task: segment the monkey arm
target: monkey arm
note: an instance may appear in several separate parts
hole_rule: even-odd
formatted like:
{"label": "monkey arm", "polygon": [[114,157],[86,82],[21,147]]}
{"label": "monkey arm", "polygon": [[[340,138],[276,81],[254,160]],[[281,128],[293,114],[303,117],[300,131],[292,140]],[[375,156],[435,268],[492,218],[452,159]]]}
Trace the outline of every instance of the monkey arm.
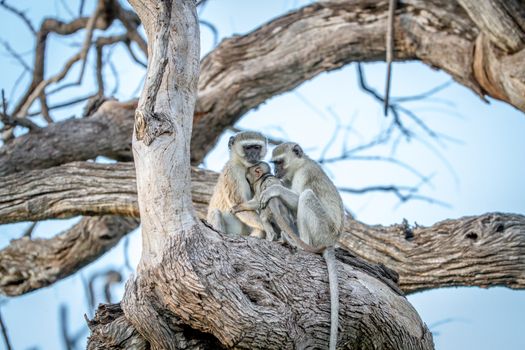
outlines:
{"label": "monkey arm", "polygon": [[247,211],[255,211],[260,208],[259,207],[259,201],[255,198],[254,198],[249,201],[241,203],[232,207],[230,210],[231,214],[236,214],[240,212]]}
{"label": "monkey arm", "polygon": [[287,207],[295,212],[297,211],[299,199],[299,195],[293,191],[281,185],[272,185],[261,193],[260,198],[260,204],[261,208],[265,208],[267,206],[268,202],[271,198],[278,197],[284,202]]}
{"label": "monkey arm", "polygon": [[252,211],[243,211],[235,214],[236,217],[243,223],[249,227],[253,229],[257,229],[263,231],[264,231],[264,227],[261,221],[259,216],[256,212]]}

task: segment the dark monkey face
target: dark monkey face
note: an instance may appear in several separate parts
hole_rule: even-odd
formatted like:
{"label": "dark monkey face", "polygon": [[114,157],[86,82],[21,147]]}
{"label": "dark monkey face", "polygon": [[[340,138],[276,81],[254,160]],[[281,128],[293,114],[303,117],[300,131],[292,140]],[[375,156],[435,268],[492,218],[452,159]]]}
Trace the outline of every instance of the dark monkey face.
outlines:
{"label": "dark monkey face", "polygon": [[275,176],[278,178],[282,178],[286,175],[286,171],[284,168],[284,163],[285,163],[284,159],[277,159],[272,161],[274,168]]}
{"label": "dark monkey face", "polygon": [[243,149],[245,157],[245,158],[249,163],[254,164],[260,161],[262,157],[261,150],[262,152],[262,145],[258,144],[246,144],[248,145],[243,145]]}

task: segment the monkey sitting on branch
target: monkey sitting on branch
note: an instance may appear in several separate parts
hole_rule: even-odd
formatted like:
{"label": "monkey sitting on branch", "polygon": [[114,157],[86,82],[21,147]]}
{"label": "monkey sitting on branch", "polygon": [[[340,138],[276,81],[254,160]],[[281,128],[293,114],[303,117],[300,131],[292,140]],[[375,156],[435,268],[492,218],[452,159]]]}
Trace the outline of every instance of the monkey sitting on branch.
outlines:
{"label": "monkey sitting on branch", "polygon": [[274,198],[280,198],[286,206],[296,213],[299,236],[306,244],[310,244],[316,247],[326,245],[323,255],[327,264],[330,288],[331,310],[330,344],[329,349],[335,349],[337,342],[339,302],[336,261],[333,247],[337,242],[344,225],[344,209],[342,200],[334,184],[315,161],[309,158],[297,143],[282,143],[272,151],[272,161],[275,165],[275,172],[277,177],[284,180],[290,188],[285,187],[280,184],[276,184],[269,187],[260,194],[260,204],[263,209]]}
{"label": "monkey sitting on branch", "polygon": [[207,217],[207,221],[217,230],[235,236],[244,236],[249,235],[260,238],[264,238],[264,229],[259,216],[255,213],[250,211],[240,212],[235,215],[230,214],[230,208],[236,205],[249,200],[252,198],[252,192],[249,184],[246,178],[246,169],[259,162],[266,155],[267,145],[267,140],[265,136],[257,132],[243,131],[229,138],[228,146],[230,153],[229,159],[220,174],[209,203]]}
{"label": "monkey sitting on branch", "polygon": [[[247,169],[246,174],[246,178],[252,189],[254,194],[253,198],[246,202],[241,203],[232,207],[230,211],[233,215],[243,211],[259,211],[259,215],[266,234],[266,239],[272,241],[278,239],[280,234],[282,239],[297,248],[300,248],[306,251],[314,253],[322,253],[326,247],[313,247],[305,243],[299,238],[295,227],[293,215],[290,211],[282,202],[279,198],[271,198],[266,208],[260,208],[260,196],[263,191],[273,185],[282,185],[281,180],[271,174],[271,170],[269,164],[265,162],[261,162]],[[276,227],[279,232],[274,231]]]}

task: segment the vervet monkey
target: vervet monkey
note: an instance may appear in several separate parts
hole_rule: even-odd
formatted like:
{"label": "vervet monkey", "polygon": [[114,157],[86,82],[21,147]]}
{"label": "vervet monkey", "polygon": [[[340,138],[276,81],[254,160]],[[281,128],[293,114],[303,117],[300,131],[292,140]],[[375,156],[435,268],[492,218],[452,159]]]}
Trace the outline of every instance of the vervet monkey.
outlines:
{"label": "vervet monkey", "polygon": [[254,212],[248,211],[238,213],[234,215],[230,213],[230,208],[236,205],[250,200],[252,196],[251,188],[246,178],[246,169],[251,166],[257,163],[266,155],[267,149],[267,140],[265,136],[257,132],[241,132],[229,138],[228,146],[230,153],[230,157],[220,174],[209,204],[207,216],[207,221],[216,229],[231,235],[250,235],[261,238],[264,237],[264,228],[258,215]]}
{"label": "vervet monkey", "polygon": [[274,164],[276,176],[291,185],[289,189],[281,185],[273,185],[261,193],[261,207],[265,207],[271,198],[278,197],[292,210],[296,212],[297,221],[300,238],[306,243],[318,247],[325,244],[328,248],[324,250],[323,255],[327,264],[330,288],[331,310],[330,349],[335,349],[337,342],[339,303],[339,297],[336,264],[333,246],[337,241],[343,229],[344,223],[344,209],[342,200],[335,186],[317,163],[306,155],[297,143],[284,143],[276,147],[273,151],[271,160]]}
{"label": "vervet monkey", "polygon": [[260,209],[260,194],[266,189],[273,185],[281,185],[281,181],[271,174],[271,170],[269,164],[265,162],[261,162],[247,169],[246,177],[252,188],[254,195],[250,201],[241,203],[231,208],[232,215],[242,211],[258,211],[266,234],[266,239],[272,241],[280,236],[274,231],[274,225],[278,228],[282,238],[292,245],[313,253],[323,253],[325,246],[316,248],[306,244],[298,237],[294,222],[293,217],[290,211],[282,202],[279,198],[273,198],[269,200],[268,204],[264,209]]}

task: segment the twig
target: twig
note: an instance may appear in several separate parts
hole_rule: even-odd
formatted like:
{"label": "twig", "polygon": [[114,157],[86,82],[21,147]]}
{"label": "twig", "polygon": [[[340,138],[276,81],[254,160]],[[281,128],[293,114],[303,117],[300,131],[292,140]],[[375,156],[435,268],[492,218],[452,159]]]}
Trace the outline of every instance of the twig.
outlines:
{"label": "twig", "polygon": [[354,188],[338,187],[338,191],[354,194],[362,194],[372,192],[387,192],[392,193],[399,199],[402,204],[410,200],[418,200],[427,202],[431,204],[435,204],[440,205],[446,207],[450,207],[450,204],[433,198],[417,194],[419,190],[419,186],[403,186],[389,185],[383,186],[380,185],[376,186],[370,186],[362,188]]}
{"label": "twig", "polygon": [[435,87],[434,87],[427,91],[415,95],[398,97],[392,97],[391,101],[392,100],[396,102],[405,102],[419,100],[429,97],[435,94],[440,91],[441,91],[450,86],[453,82],[453,80],[449,80],[445,82]]}
{"label": "twig", "polygon": [[46,87],[51,84],[61,81],[67,74],[73,65],[81,59],[81,53],[79,52],[70,58],[66,63],[64,67],[61,72],[50,78],[45,80],[41,81],[38,85],[32,92],[22,106],[16,116],[21,119],[28,115],[28,111],[35,99],[39,97],[41,93],[43,93]]}
{"label": "twig", "polygon": [[133,50],[131,46],[131,42],[128,40],[124,42],[126,46],[130,55],[135,62],[145,68],[147,68],[147,64],[141,61],[136,55]]}
{"label": "twig", "polygon": [[74,350],[73,342],[72,341],[69,336],[68,325],[68,308],[65,304],[61,304],[59,308],[59,316],[61,331],[62,338],[64,346],[67,350]]}
{"label": "twig", "polygon": [[133,271],[133,269],[130,262],[129,253],[129,246],[130,240],[129,235],[126,235],[125,238],[123,246],[124,260],[124,264],[126,268],[130,271]]}
{"label": "twig", "polygon": [[140,21],[136,15],[132,11],[131,13],[123,8],[115,1],[116,12],[116,16],[122,23],[128,32],[128,36],[131,40],[135,41],[146,57],[148,56],[148,51],[146,42],[138,32],[137,29],[140,23]]}
{"label": "twig", "polygon": [[85,4],[85,0],[81,0],[79,6],[79,15],[77,16],[82,17],[83,15],[84,6]]}
{"label": "twig", "polygon": [[[368,86],[365,79],[364,74],[361,64],[362,63],[358,63],[357,65],[358,79],[360,86],[363,90],[367,92],[379,101],[383,103],[385,102],[385,98],[380,95],[373,89]],[[412,137],[412,133],[405,127],[401,121],[399,113],[397,109],[397,106],[389,103],[386,107],[394,114],[394,121],[397,126],[402,133],[408,138]]]}
{"label": "twig", "polygon": [[1,306],[0,309],[0,326],[5,345],[6,345],[6,350],[12,350],[12,348],[11,343],[9,338],[7,329],[2,317],[1,310]]}
{"label": "twig", "polygon": [[105,273],[105,276],[104,291],[105,301],[106,303],[110,303],[112,302],[111,293],[111,288],[113,284],[120,283],[122,282],[123,278],[120,272],[115,270],[110,270]]}
{"label": "twig", "polygon": [[0,40],[1,43],[9,54],[15,58],[15,60],[19,62],[22,67],[24,68],[24,70],[31,73],[33,71],[31,67],[26,63],[19,53],[18,53],[10,46],[8,42],[4,40]]}
{"label": "twig", "polygon": [[[2,112],[0,115],[0,119],[5,126],[4,129],[12,129],[17,125],[25,127],[31,130],[35,130],[39,128],[35,123],[28,119],[21,119],[15,118],[11,116],[7,113],[7,102],[6,102],[4,89],[1,90],[2,106]],[[10,134],[9,139],[13,136]]]}
{"label": "twig", "polygon": [[[94,94],[90,94],[90,95],[83,96],[69,101],[62,102],[52,106],[49,106],[48,109],[49,111],[63,108],[86,101],[87,100],[94,96]],[[42,113],[41,109],[38,111],[28,113],[28,116],[36,116]]]}
{"label": "twig", "polygon": [[76,81],[80,84],[83,78],[84,73],[87,62],[87,55],[91,46],[91,41],[93,33],[97,19],[101,12],[104,5],[103,0],[99,0],[96,8],[93,14],[89,19],[86,26],[86,34],[81,51],[81,55],[80,59],[82,60],[82,64],[78,80]]}
{"label": "twig", "polygon": [[218,43],[219,34],[217,28],[211,22],[204,20],[199,20],[199,23],[204,26],[208,28],[212,32],[213,38],[213,46],[216,46]]}
{"label": "twig", "polygon": [[384,115],[387,116],[389,108],[389,100],[391,81],[391,69],[393,57],[394,37],[394,19],[396,3],[396,0],[389,0],[389,7],[387,28],[386,39],[386,56],[387,70],[386,83],[384,103]]}
{"label": "twig", "polygon": [[35,222],[31,223],[31,224],[24,232],[22,236],[22,237],[26,237],[31,238],[32,234],[38,223],[36,220]]}
{"label": "twig", "polygon": [[73,18],[75,17],[74,13],[73,12],[69,7],[67,4],[68,3],[64,0],[60,0],[60,3],[64,8],[69,15]]}
{"label": "twig", "polygon": [[5,0],[1,0],[0,2],[0,6],[4,7],[7,10],[13,13],[22,19],[33,34],[36,35],[37,32],[34,27],[32,23],[25,14],[24,12],[19,10],[12,6],[7,4]]}

